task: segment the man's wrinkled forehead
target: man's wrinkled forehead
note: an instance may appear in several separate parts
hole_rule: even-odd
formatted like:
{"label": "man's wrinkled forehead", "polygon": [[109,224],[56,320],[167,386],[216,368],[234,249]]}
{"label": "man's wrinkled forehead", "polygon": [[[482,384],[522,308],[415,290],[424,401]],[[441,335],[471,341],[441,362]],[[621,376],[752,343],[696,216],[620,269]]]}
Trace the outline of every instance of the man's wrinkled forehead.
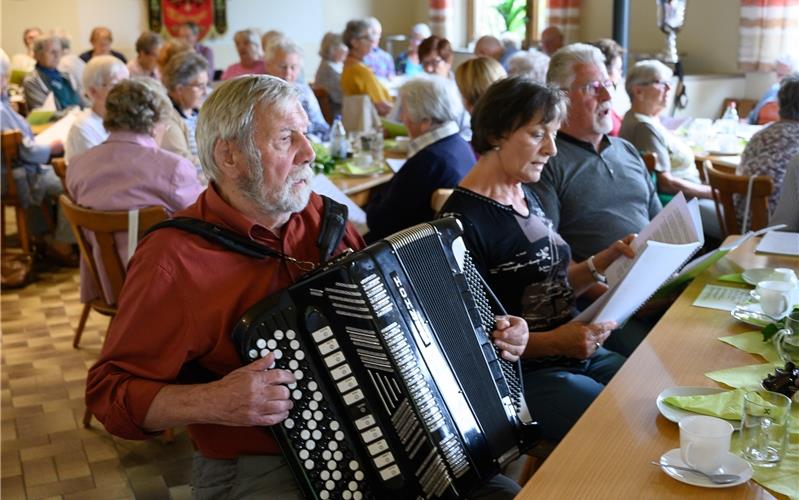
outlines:
{"label": "man's wrinkled forehead", "polygon": [[310,121],[299,100],[295,98],[290,98],[276,103],[268,104],[265,103],[261,105],[261,112],[257,118],[263,120],[263,123],[256,124],[264,127],[271,133],[279,133],[283,131],[297,131],[303,133],[307,131],[310,125]]}

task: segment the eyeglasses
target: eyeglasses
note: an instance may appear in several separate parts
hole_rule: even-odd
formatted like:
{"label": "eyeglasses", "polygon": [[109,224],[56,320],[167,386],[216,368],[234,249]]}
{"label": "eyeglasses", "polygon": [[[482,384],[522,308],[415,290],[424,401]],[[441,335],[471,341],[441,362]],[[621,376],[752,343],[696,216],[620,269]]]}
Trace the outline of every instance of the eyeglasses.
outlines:
{"label": "eyeglasses", "polygon": [[672,87],[671,86],[668,82],[659,80],[655,80],[643,83],[639,85],[646,86],[650,85],[659,86],[664,89],[669,89]]}
{"label": "eyeglasses", "polygon": [[[616,89],[616,85],[611,80],[607,80],[603,82],[597,81],[592,81],[578,87],[577,89],[588,95],[594,96],[599,95],[600,89],[604,89],[610,92]],[[568,89],[561,89],[564,90],[570,90]]]}
{"label": "eyeglasses", "polygon": [[425,60],[427,61],[422,61],[422,66],[426,69],[435,69],[445,61],[442,58],[438,57],[434,58],[436,59]]}
{"label": "eyeglasses", "polygon": [[203,91],[207,91],[210,87],[207,83],[194,82],[196,83],[190,83],[184,84],[184,86],[189,87],[195,88],[195,89]]}

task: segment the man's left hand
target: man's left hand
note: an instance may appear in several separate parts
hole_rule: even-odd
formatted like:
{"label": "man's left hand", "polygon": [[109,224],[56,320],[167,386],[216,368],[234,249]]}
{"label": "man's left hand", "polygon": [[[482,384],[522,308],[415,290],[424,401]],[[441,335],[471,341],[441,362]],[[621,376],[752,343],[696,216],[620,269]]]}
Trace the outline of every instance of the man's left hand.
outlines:
{"label": "man's left hand", "polygon": [[521,318],[514,316],[496,316],[495,330],[491,334],[495,346],[500,349],[500,354],[503,359],[514,362],[518,360],[525,350],[527,345],[529,333],[526,322]]}

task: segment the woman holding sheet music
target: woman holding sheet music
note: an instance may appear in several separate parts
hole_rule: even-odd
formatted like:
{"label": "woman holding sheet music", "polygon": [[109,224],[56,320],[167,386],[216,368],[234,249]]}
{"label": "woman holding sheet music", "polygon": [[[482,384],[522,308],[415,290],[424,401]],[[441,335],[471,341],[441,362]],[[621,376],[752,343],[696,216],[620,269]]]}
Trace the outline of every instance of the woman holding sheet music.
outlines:
{"label": "woman holding sheet music", "polygon": [[495,82],[477,102],[472,116],[473,146],[481,157],[443,207],[442,214],[458,217],[464,224],[464,239],[479,269],[510,314],[523,315],[531,332],[523,358],[525,393],[533,418],[541,423],[544,437],[555,440],[562,438],[625,361],[624,357],[601,346],[616,325],[612,322],[588,324],[571,321],[576,311],[574,298],[604,279],[603,271],[620,255],[635,256],[629,245],[635,235],[628,236],[582,263],[571,263],[569,246],[552,228],[536,196],[525,184],[538,181],[548,159],[556,154],[555,134],[566,114],[566,98],[561,92],[518,77]]}

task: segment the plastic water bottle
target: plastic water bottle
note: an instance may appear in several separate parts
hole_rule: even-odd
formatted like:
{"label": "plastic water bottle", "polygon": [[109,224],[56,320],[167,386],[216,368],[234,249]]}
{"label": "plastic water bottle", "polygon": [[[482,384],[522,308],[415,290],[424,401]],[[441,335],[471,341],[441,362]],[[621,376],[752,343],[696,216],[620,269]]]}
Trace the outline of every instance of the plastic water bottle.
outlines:
{"label": "plastic water bottle", "polygon": [[722,118],[723,120],[727,120],[736,124],[739,122],[739,116],[737,110],[737,106],[735,101],[731,101],[724,112]]}
{"label": "plastic water bottle", "polygon": [[340,115],[336,115],[331,129],[330,140],[330,152],[333,157],[339,159],[346,159],[349,151],[349,145],[344,127]]}

